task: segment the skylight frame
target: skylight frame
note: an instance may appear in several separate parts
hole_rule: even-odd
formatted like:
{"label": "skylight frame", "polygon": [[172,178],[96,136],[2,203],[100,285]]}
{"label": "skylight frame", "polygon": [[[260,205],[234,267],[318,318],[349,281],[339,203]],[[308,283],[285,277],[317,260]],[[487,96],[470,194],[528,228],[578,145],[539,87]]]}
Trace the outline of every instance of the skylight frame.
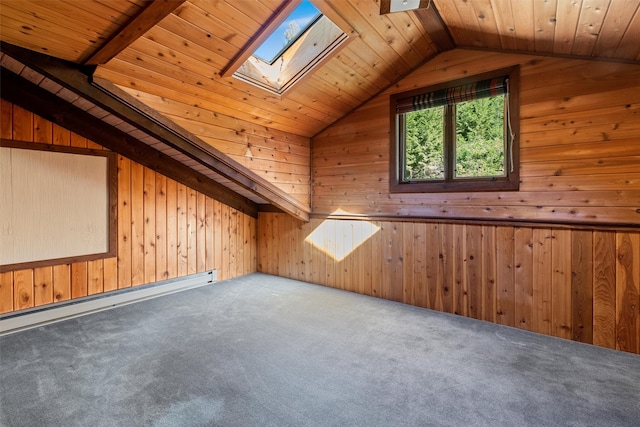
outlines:
{"label": "skylight frame", "polygon": [[[315,25],[317,21],[324,16],[310,0],[301,0],[294,10],[289,13],[283,21],[275,28],[271,31],[262,43],[260,43],[253,52],[252,56],[270,65],[274,63],[301,37]],[[305,2],[315,9],[316,12],[306,25],[298,31],[292,39],[287,43],[269,60],[257,54],[258,50],[280,29],[281,25],[289,21],[291,17]]]}
{"label": "skylight frame", "polygon": [[320,11],[323,15],[303,34],[284,52],[280,55],[281,59],[292,47],[297,46],[300,41],[311,29],[325,18],[331,22],[335,27],[342,31],[342,35],[339,40],[335,40],[318,56],[313,58],[312,63],[308,64],[296,73],[291,80],[287,82],[280,88],[267,85],[251,76],[244,77],[238,72],[252,57],[255,62],[270,66],[258,58],[253,58],[253,53],[258,47],[281,23],[285,21],[294,9],[299,6],[302,0],[294,0],[284,3],[281,7],[260,30],[227,65],[221,71],[219,75],[223,78],[233,77],[241,84],[248,84],[252,87],[257,87],[281,98],[290,88],[312,75],[312,70],[327,62],[332,58],[350,41],[360,35],[335,11],[333,6],[325,0],[310,0],[314,7]]}

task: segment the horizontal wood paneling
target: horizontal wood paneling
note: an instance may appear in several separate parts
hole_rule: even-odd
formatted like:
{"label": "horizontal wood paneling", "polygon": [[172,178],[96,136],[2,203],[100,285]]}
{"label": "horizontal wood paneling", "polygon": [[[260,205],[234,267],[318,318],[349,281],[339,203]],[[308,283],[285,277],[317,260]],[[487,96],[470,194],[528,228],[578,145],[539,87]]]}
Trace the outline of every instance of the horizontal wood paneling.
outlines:
{"label": "horizontal wood paneling", "polygon": [[606,231],[522,226],[378,221],[322,219],[314,218],[307,224],[280,213],[260,213],[258,220],[258,271],[310,282],[524,329],[535,332],[640,354],[640,319],[638,308],[640,304],[640,231]]}
{"label": "horizontal wood paneling", "polygon": [[[140,285],[183,276],[212,269],[218,270],[218,279],[223,280],[256,271],[256,224],[257,220],[122,156],[118,156],[118,257],[35,269],[0,273],[0,313],[34,307],[122,288]],[[0,134],[2,138],[101,149],[98,145],[50,123],[24,109],[2,100],[0,104]],[[233,238],[233,248],[220,243],[230,241],[229,233],[239,233],[240,223],[243,231],[241,239]],[[229,257],[228,251],[233,251],[233,264],[223,262],[222,251]],[[219,220],[223,213],[234,220],[233,227]]]}
{"label": "horizontal wood paneling", "polygon": [[[310,183],[310,166],[311,158],[310,139],[270,128],[267,122],[263,124],[250,122],[252,115],[229,116],[223,113],[210,111],[215,106],[208,104],[204,100],[197,105],[192,105],[167,98],[148,94],[140,91],[132,91],[135,97],[203,140],[290,194],[306,206],[310,205],[311,192]],[[186,102],[186,97],[180,100]]]}
{"label": "horizontal wood paneling", "polygon": [[[624,64],[461,50],[454,50],[439,55],[383,93],[313,138],[312,180],[314,213],[325,215],[344,213],[372,216],[404,216],[535,221],[555,223],[640,224],[640,96],[640,65]],[[520,95],[520,191],[428,194],[389,194],[389,95],[399,92],[513,65],[520,65],[521,83]]]}

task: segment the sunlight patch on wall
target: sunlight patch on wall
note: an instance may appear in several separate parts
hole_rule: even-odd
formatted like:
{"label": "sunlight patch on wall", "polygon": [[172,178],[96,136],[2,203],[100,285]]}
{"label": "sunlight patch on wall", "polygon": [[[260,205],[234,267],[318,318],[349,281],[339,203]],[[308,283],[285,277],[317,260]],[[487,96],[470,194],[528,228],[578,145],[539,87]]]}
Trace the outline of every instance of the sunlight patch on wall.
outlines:
{"label": "sunlight patch on wall", "polygon": [[368,221],[340,220],[325,220],[304,240],[337,261],[340,261],[354,251],[373,235],[379,231],[380,227]]}

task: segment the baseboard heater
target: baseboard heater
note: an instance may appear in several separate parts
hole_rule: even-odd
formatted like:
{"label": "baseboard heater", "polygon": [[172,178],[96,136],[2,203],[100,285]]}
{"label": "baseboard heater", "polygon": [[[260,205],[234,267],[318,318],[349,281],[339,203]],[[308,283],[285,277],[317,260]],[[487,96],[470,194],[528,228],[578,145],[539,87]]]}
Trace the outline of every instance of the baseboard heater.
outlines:
{"label": "baseboard heater", "polygon": [[128,304],[207,285],[217,281],[217,269],[205,272],[136,287],[123,289],[76,299],[45,306],[21,310],[0,316],[0,336],[44,325],[109,309]]}

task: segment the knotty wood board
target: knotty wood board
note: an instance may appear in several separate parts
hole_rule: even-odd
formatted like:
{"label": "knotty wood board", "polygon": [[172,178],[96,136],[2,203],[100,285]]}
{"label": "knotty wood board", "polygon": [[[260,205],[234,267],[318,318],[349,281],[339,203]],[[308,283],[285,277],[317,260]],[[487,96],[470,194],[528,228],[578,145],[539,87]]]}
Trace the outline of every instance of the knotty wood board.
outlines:
{"label": "knotty wood board", "polygon": [[[205,257],[206,269],[223,270],[223,238],[230,230],[222,227],[222,208],[236,217],[238,226],[242,222],[250,231],[243,230],[244,239],[236,239],[235,269],[231,272],[227,266],[225,273],[230,277],[256,271],[257,223],[255,219],[220,202],[179,184],[174,180],[140,165],[123,156],[117,156],[117,203],[113,207],[119,219],[117,227],[117,256],[103,256],[97,260],[62,263],[51,266],[15,270],[0,273],[0,314],[87,296],[91,293],[105,292],[152,280],[155,272],[155,280],[170,279],[185,275],[187,265],[202,267],[202,258],[187,258],[186,218],[182,219],[188,207],[186,197],[188,191],[196,195],[195,212],[202,212],[202,204],[206,205],[207,216],[206,237],[201,227],[190,242],[196,246],[198,257],[202,256],[201,248],[206,244]],[[91,148],[95,150],[104,150],[101,146],[4,100],[0,100],[0,137],[8,140],[15,139],[30,144],[37,142],[54,146]],[[133,247],[134,234],[140,234],[139,227],[142,231]],[[142,259],[142,264],[134,266],[134,251],[137,264]]]}

